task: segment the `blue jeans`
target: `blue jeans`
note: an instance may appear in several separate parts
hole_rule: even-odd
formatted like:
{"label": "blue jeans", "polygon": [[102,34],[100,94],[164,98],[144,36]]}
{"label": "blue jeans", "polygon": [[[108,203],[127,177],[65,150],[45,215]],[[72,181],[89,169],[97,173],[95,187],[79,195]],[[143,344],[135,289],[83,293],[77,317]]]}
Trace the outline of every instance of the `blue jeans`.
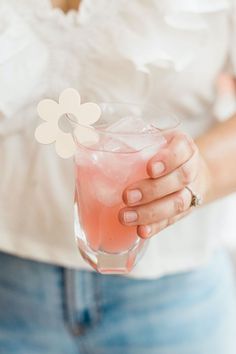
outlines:
{"label": "blue jeans", "polygon": [[222,252],[214,257],[210,264],[195,271],[163,277],[158,280],[136,280],[118,276],[103,276],[92,272],[71,270],[56,266],[26,260],[0,253],[0,354],[147,354],[236,354],[235,334],[236,324],[235,303],[236,299],[232,269],[227,255]]}

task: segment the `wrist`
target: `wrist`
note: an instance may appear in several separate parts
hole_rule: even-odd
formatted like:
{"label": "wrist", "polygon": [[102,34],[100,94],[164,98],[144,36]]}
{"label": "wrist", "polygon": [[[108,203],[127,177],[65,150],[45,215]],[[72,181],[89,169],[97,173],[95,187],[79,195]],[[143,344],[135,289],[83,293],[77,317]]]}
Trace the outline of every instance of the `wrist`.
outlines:
{"label": "wrist", "polygon": [[215,195],[214,180],[212,172],[209,165],[205,159],[203,158],[205,157],[200,156],[200,164],[199,183],[199,187],[203,200],[203,204],[207,204],[215,199]]}
{"label": "wrist", "polygon": [[199,154],[199,189],[202,196],[203,201],[203,205],[209,203],[215,199],[214,174],[213,170],[212,172],[211,164],[209,163],[207,146],[208,146],[206,137],[204,136],[200,136],[195,142],[198,148]]}

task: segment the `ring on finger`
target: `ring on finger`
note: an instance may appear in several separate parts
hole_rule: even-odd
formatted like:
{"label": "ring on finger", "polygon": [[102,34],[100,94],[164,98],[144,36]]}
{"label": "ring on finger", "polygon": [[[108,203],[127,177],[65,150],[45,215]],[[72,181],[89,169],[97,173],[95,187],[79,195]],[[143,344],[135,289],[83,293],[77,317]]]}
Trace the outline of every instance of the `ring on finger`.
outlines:
{"label": "ring on finger", "polygon": [[190,208],[193,207],[197,207],[201,205],[202,205],[203,201],[202,197],[198,194],[195,193],[189,186],[185,186],[185,187],[191,194],[191,199]]}

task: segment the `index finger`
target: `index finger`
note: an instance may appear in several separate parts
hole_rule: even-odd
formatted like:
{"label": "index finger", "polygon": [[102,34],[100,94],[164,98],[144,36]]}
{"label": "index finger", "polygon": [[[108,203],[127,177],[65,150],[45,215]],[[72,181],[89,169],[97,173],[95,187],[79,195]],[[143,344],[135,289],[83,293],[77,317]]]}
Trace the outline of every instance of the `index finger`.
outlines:
{"label": "index finger", "polygon": [[148,175],[152,178],[156,178],[167,174],[179,167],[190,159],[193,155],[196,152],[197,148],[193,141],[191,137],[181,132],[176,132],[172,133],[169,133],[167,137],[165,136],[167,140],[167,144],[154,156],[150,159],[147,165],[147,171]]}

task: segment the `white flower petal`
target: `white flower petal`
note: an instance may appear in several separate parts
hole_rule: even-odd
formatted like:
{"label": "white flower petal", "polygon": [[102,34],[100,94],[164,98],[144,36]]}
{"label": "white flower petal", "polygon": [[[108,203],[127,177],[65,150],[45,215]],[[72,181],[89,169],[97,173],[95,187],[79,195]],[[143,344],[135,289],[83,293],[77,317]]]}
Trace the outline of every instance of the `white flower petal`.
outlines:
{"label": "white flower petal", "polygon": [[77,117],[80,124],[85,125],[90,125],[98,121],[101,115],[101,108],[97,104],[90,102],[86,103],[85,103],[80,106],[79,112]]}
{"label": "white flower petal", "polygon": [[81,126],[76,126],[78,127],[74,130],[74,134],[79,143],[87,145],[94,144],[99,141],[99,136],[95,129],[91,127]]}
{"label": "white flower petal", "polygon": [[80,109],[80,101],[81,103],[80,95],[75,89],[71,88],[66,88],[61,94],[59,98],[59,103],[61,114],[61,115],[67,113],[71,113],[77,117],[78,114]]}
{"label": "white flower petal", "polygon": [[37,110],[40,117],[44,120],[49,122],[50,121],[54,120],[59,119],[60,113],[60,109],[58,104],[54,101],[50,99],[45,99],[41,101],[40,101],[37,107]]}
{"label": "white flower petal", "polygon": [[71,134],[67,133],[60,132],[59,136],[57,138],[55,145],[55,149],[58,155],[63,158],[67,158],[72,157],[76,150],[76,145],[73,139]]}
{"label": "white flower petal", "polygon": [[37,141],[43,144],[48,144],[53,143],[56,139],[58,134],[58,130],[59,130],[57,126],[54,122],[45,122],[47,123],[43,123],[36,128],[35,133],[35,137]]}

